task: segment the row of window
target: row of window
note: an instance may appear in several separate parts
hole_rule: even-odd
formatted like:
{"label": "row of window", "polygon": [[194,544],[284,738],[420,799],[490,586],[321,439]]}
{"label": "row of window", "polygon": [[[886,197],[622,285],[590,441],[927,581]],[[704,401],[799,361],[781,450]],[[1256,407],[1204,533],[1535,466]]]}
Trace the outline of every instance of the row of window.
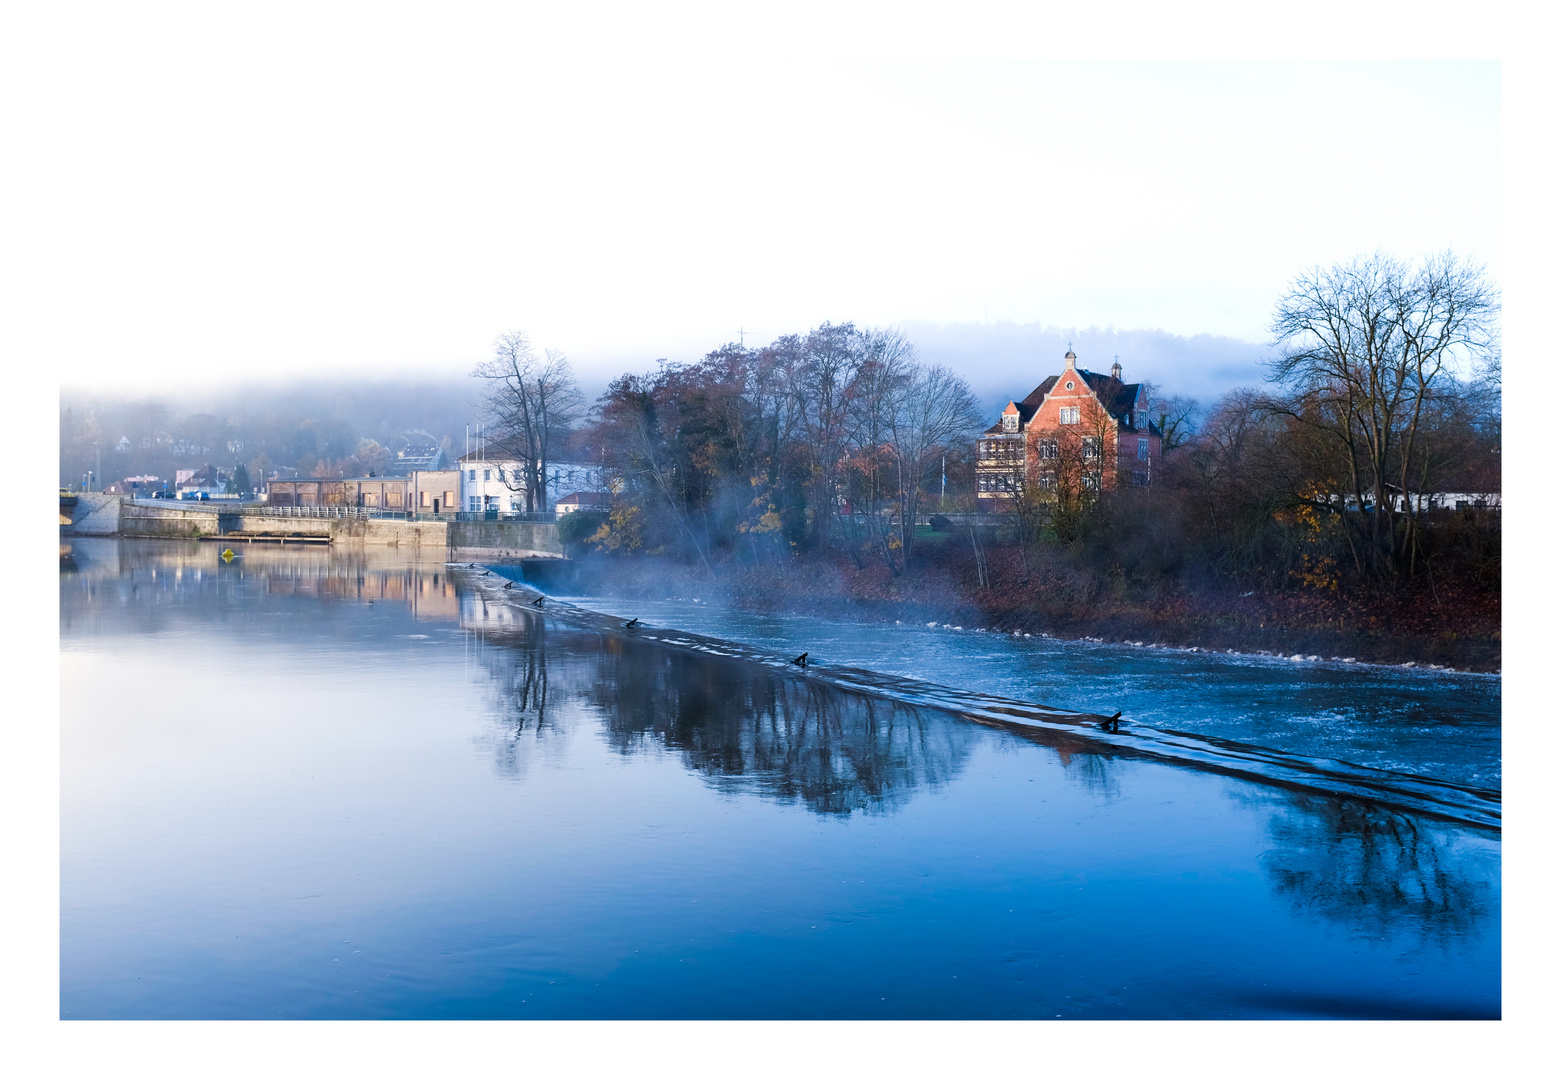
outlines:
{"label": "row of window", "polygon": [[[981,457],[1002,460],[1017,460],[1020,456],[1020,447],[1016,442],[983,442],[979,444]],[[1043,459],[1056,459],[1059,455],[1059,446],[1056,440],[1042,439],[1037,442],[1037,455]],[[1101,439],[1091,436],[1081,440],[1082,456],[1086,458],[1095,458],[1101,455]],[[1139,438],[1137,444],[1137,460],[1149,461],[1150,443],[1147,438]]]}
{"label": "row of window", "polygon": [[[1059,408],[1059,423],[1065,425],[1074,425],[1081,423],[1081,411],[1079,406],[1065,406]],[[1002,419],[1002,430],[1006,432],[1013,432],[1019,430],[1019,418],[1014,415],[1004,415]],[[1131,410],[1127,415],[1129,425],[1136,427],[1148,426],[1149,421],[1147,416],[1136,416]]]}
{"label": "row of window", "polygon": [[1023,449],[1022,444],[1016,441],[997,441],[989,442],[983,441],[979,443],[979,455],[984,458],[1015,459],[1020,457]]}
{"label": "row of window", "polygon": [[[501,502],[499,498],[492,496],[474,496],[468,496],[467,509],[471,512],[482,512],[486,510],[501,510]],[[508,499],[510,512],[521,512],[523,508],[521,499],[517,497]]]}
{"label": "row of window", "polygon": [[[978,493],[1012,493],[1018,490],[1019,484],[1017,477],[1007,474],[978,477]],[[1089,472],[1082,476],[1080,482],[1083,489],[1097,491],[1101,489],[1102,480],[1099,472]],[[1036,478],[1035,483],[1040,490],[1054,490],[1058,485],[1056,476],[1042,474]],[[1148,482],[1147,472],[1135,472],[1132,479],[1134,486],[1147,486]]]}

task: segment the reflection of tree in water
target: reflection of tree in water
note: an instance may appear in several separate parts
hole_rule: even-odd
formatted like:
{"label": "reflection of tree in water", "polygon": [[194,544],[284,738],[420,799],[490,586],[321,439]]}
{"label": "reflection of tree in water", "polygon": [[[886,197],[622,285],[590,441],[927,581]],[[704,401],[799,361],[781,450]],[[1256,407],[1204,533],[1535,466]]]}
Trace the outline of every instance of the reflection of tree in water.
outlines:
{"label": "reflection of tree in water", "polygon": [[490,707],[497,726],[485,741],[491,747],[498,770],[507,776],[518,776],[522,771],[522,743],[527,738],[540,736],[554,727],[554,710],[559,696],[568,697],[569,684],[586,680],[564,678],[561,695],[550,696],[550,669],[555,675],[583,666],[566,658],[548,658],[547,625],[539,620],[525,622],[518,630],[490,636],[480,655],[491,676],[489,685]]}
{"label": "reflection of tree in water", "polygon": [[606,717],[610,744],[627,753],[651,738],[682,753],[688,766],[725,790],[759,793],[782,802],[801,802],[819,814],[886,810],[920,789],[939,786],[957,773],[969,751],[970,736],[953,717],[899,703],[866,697],[787,677],[757,667],[650,648],[630,647],[604,654],[603,672],[589,696]]}
{"label": "reflection of tree in water", "polygon": [[1021,736],[1030,741],[1051,747],[1055,751],[1067,777],[1106,800],[1120,795],[1120,780],[1114,767],[1116,758],[1108,749],[1089,741],[1050,731],[1021,732]]}
{"label": "reflection of tree in water", "polygon": [[1270,832],[1278,845],[1261,859],[1273,887],[1297,906],[1374,936],[1400,933],[1411,927],[1425,940],[1447,943],[1476,932],[1497,904],[1493,869],[1483,852],[1456,828],[1365,802],[1296,793],[1287,796],[1288,808],[1271,819]]}
{"label": "reflection of tree in water", "polygon": [[500,724],[490,740],[498,767],[510,775],[519,774],[526,733],[546,734],[563,702],[574,699],[591,705],[603,716],[609,745],[625,755],[655,744],[681,753],[686,765],[723,790],[759,794],[783,802],[800,802],[821,814],[887,810],[920,789],[938,786],[955,775],[969,752],[970,735],[959,721],[937,712],[853,694],[787,677],[755,666],[570,631],[552,633],[538,620],[488,637],[482,660],[492,675],[494,713]]}

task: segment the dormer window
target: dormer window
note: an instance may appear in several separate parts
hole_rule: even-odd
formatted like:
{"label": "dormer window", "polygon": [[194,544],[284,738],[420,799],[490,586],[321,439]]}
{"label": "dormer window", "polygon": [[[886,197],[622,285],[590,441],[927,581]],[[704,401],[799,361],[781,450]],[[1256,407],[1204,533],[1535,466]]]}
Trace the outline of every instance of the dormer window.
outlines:
{"label": "dormer window", "polygon": [[1017,415],[1009,414],[1002,417],[1002,426],[1004,432],[1016,432],[1018,429],[1018,421],[1019,419]]}

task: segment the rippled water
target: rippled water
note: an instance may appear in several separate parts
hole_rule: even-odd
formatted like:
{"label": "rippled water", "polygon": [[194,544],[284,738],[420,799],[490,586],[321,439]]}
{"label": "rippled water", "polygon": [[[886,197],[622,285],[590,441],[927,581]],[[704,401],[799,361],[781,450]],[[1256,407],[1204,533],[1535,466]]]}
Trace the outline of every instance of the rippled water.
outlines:
{"label": "rippled water", "polygon": [[[66,1017],[1485,1017],[1499,1015],[1499,836],[1488,830],[1130,757],[1097,743],[988,730],[932,708],[854,694],[749,664],[599,632],[487,601],[441,565],[382,553],[254,548],[225,566],[212,545],[78,540],[61,581],[61,1010]],[[1098,703],[1047,693],[1041,701],[1099,709]]]}
{"label": "rippled water", "polygon": [[1331,758],[1483,788],[1500,789],[1500,676],[1205,652],[1010,635],[942,624],[869,622],[854,624],[812,616],[753,613],[703,602],[698,599],[627,601],[611,597],[560,595],[564,599],[603,611],[794,654],[806,651],[820,661],[850,665],[1087,712],[1123,715],[1148,726],[1259,745],[1307,756]]}

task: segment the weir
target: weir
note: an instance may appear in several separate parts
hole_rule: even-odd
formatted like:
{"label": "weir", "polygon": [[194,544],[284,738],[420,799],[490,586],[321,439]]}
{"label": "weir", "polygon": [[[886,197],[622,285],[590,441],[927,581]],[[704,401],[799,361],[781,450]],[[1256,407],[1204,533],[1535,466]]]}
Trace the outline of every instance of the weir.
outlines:
{"label": "weir", "polygon": [[[644,624],[628,629],[625,620],[551,598],[528,586],[477,567],[451,563],[450,572],[480,597],[485,609],[496,609],[500,623],[547,618],[577,628],[741,663],[762,665],[779,675],[827,685],[845,691],[943,711],[985,726],[1007,729],[1033,741],[1076,751],[1083,749],[1153,759],[1299,791],[1360,800],[1494,831],[1501,828],[1501,793],[1332,759],[1292,754],[1260,746],[1138,725],[1129,716],[1113,726],[1105,713],[1084,713],[833,663],[811,654],[806,668],[794,665],[793,658],[731,641]],[[532,605],[541,596],[543,607]]]}

